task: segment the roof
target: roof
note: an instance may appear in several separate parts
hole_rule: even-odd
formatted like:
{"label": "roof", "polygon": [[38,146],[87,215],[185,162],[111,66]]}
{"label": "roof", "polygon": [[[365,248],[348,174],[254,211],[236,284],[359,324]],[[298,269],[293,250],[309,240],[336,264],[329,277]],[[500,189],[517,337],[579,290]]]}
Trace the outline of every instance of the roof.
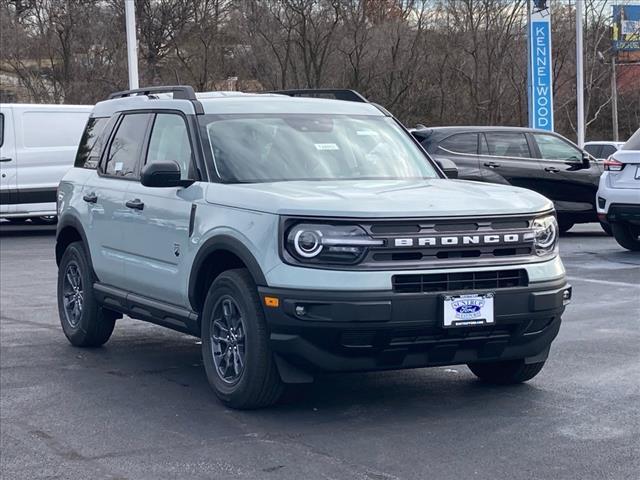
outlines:
{"label": "roof", "polygon": [[89,112],[94,107],[91,105],[80,105],[58,104],[39,104],[17,103],[0,103],[0,107],[4,108],[8,108],[24,110],[40,110],[69,111],[84,111]]}
{"label": "roof", "polygon": [[[234,92],[205,92],[196,94],[197,100],[202,104],[205,114],[279,114],[283,113],[304,114],[339,114],[384,116],[384,113],[373,104],[321,98],[305,97],[291,97],[287,95]],[[172,98],[172,94],[138,95],[112,99],[97,103],[92,116],[108,116],[120,111],[152,108],[178,110],[186,114],[194,114],[193,103],[189,100]]]}
{"label": "roof", "polygon": [[450,134],[454,133],[475,132],[506,131],[520,132],[549,133],[549,131],[525,127],[505,126],[442,126],[440,127],[430,127],[423,129],[416,129],[415,132],[428,135],[436,133],[443,133]]}
{"label": "roof", "polygon": [[620,146],[624,144],[626,142],[620,141],[596,140],[598,141],[591,141],[585,142],[585,145],[611,145]]}

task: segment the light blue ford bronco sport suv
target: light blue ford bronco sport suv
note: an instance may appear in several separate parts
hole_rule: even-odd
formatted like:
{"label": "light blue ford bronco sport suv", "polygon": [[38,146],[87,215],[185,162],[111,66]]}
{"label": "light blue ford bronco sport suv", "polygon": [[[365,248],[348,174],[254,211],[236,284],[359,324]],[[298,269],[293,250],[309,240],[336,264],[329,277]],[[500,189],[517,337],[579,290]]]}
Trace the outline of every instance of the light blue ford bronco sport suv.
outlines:
{"label": "light blue ford bronco sport suv", "polygon": [[274,404],[286,384],[310,382],[316,372],[360,371],[465,364],[482,380],[503,384],[528,381],[542,369],[571,293],[557,249],[558,229],[551,202],[539,194],[519,188],[450,179],[395,118],[353,91],[286,91],[268,94],[216,93],[195,94],[190,86],[148,88],[117,93],[94,107],[79,147],[75,165],[62,180],[57,195],[59,219],[56,248],[59,314],[63,330],[72,345],[90,347],[105,344],[122,314],[201,337],[204,368],[214,392],[225,404],[235,408],[254,408]]}

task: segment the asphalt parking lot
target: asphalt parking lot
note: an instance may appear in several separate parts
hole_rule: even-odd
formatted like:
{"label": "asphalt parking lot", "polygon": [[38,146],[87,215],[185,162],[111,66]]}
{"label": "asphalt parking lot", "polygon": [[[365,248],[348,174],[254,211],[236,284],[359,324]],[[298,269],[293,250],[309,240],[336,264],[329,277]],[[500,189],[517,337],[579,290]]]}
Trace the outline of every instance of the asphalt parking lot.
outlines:
{"label": "asphalt parking lot", "polygon": [[638,479],[640,470],[640,254],[624,251],[596,225],[579,226],[561,240],[561,251],[574,291],[574,301],[565,314],[562,327],[544,371],[530,383],[514,387],[491,387],[481,384],[464,366],[381,373],[322,376],[312,385],[296,389],[272,409],[247,412],[231,411],[219,404],[207,384],[196,339],[127,318],[118,322],[112,339],[103,349],[85,350],[70,347],[59,326],[55,297],[56,268],[53,256],[54,237],[51,228],[0,226],[0,389],[1,477],[8,479],[58,478],[63,479],[364,479]]}

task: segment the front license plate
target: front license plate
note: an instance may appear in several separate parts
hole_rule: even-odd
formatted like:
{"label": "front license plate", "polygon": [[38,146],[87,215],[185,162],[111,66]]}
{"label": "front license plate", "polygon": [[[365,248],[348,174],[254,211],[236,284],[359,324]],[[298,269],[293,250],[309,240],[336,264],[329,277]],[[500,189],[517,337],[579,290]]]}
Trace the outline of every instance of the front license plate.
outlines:
{"label": "front license plate", "polygon": [[476,326],[491,325],[495,324],[494,311],[494,293],[486,293],[484,294],[474,294],[451,296],[444,296],[444,309],[443,326],[446,328]]}

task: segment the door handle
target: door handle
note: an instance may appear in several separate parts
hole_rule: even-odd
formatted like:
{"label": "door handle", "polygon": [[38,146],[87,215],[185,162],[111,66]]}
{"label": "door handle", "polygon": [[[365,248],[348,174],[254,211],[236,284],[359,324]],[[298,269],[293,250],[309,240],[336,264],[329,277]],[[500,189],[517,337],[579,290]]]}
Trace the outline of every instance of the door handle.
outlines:
{"label": "door handle", "polygon": [[1,159],[0,157],[0,162],[8,162],[12,161],[12,158],[6,157],[2,157]]}
{"label": "door handle", "polygon": [[141,200],[136,198],[137,199],[131,200],[126,202],[125,205],[129,208],[140,210],[143,210],[144,206],[144,204]]}
{"label": "door handle", "polygon": [[488,162],[484,163],[484,166],[491,168],[496,168],[500,167],[500,164],[493,162]]}
{"label": "door handle", "polygon": [[544,169],[546,172],[557,173],[560,171],[558,168],[554,167],[545,167]]}
{"label": "door handle", "polygon": [[96,203],[98,199],[97,195],[93,192],[83,196],[83,200],[88,203]]}

